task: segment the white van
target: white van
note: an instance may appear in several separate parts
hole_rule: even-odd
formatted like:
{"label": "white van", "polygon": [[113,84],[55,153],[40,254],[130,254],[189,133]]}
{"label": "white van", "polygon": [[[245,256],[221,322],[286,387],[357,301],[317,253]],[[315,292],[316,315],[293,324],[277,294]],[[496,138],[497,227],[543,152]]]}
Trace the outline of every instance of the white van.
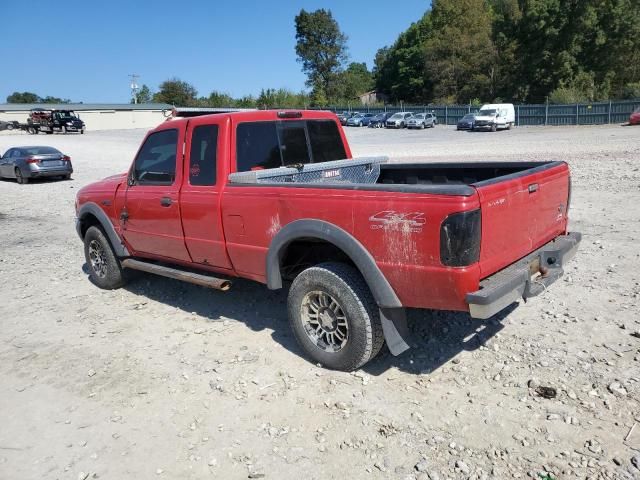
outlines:
{"label": "white van", "polygon": [[506,129],[508,130],[515,125],[515,110],[513,104],[484,104],[476,115],[472,129],[489,129],[494,132],[498,129]]}

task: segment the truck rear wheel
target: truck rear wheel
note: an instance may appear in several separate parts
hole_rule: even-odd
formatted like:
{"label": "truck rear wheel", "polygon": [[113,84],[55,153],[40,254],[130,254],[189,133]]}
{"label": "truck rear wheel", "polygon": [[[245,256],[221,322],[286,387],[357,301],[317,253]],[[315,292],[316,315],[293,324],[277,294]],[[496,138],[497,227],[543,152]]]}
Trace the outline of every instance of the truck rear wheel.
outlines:
{"label": "truck rear wheel", "polygon": [[306,269],[295,278],[289,292],[288,301],[289,322],[299,345],[312,360],[332,369],[346,371],[353,371],[364,365],[378,354],[384,342],[384,338],[377,305],[363,278],[357,270],[347,264],[328,262]]}
{"label": "truck rear wheel", "polygon": [[89,270],[89,276],[92,282],[102,289],[117,289],[125,284],[122,267],[113,250],[110,243],[101,228],[91,225],[85,234],[84,239],[84,249],[87,266]]}

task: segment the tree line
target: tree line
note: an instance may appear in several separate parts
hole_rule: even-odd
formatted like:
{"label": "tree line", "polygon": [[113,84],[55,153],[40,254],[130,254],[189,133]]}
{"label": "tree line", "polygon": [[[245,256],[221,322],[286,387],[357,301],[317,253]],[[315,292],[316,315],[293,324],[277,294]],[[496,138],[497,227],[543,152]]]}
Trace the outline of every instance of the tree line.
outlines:
{"label": "tree line", "polygon": [[381,48],[376,54],[373,70],[376,88],[389,94],[392,101],[435,103],[468,103],[475,99],[529,103],[566,103],[640,97],[640,1],[629,0],[433,0],[431,10],[401,34],[392,46]]}
{"label": "tree line", "polygon": [[[287,89],[262,89],[258,95],[235,98],[224,92],[214,91],[207,96],[200,96],[194,86],[178,78],[163,81],[155,93],[145,84],[137,93],[137,103],[157,102],[180,106],[256,108],[326,106],[353,103],[359,95],[373,89],[386,95],[390,102],[414,104],[459,104],[507,101],[518,103],[571,103],[611,99],[640,98],[640,0],[433,0],[431,9],[399,35],[395,43],[377,50],[371,72],[365,63],[349,62],[347,35],[342,31],[330,10],[320,9],[310,12],[303,9],[294,18],[296,37],[295,53],[307,78],[308,91],[295,92]],[[15,93],[6,98],[8,103],[63,103],[69,101],[50,97],[42,98],[29,92]]]}

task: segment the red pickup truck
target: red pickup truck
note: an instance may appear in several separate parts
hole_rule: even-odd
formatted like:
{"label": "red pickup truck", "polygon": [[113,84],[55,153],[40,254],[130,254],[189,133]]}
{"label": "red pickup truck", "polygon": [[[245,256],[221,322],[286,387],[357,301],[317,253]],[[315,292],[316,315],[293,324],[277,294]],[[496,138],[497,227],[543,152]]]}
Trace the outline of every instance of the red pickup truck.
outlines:
{"label": "red pickup truck", "polygon": [[[126,269],[141,270],[222,290],[230,288],[229,277],[249,278],[276,290],[290,284],[287,309],[292,330],[304,351],[314,360],[332,369],[355,370],[377,355],[385,341],[394,355],[408,349],[405,307],[466,311],[474,318],[488,318],[519,299],[537,295],[563,274],[563,265],[573,257],[582,236],[567,231],[570,190],[569,168],[565,162],[471,163],[389,163],[352,160],[350,149],[336,115],[324,111],[251,111],[208,115],[165,122],[147,134],[129,171],[83,187],[76,199],[77,231],[83,241],[90,278],[100,288],[113,289],[124,285]],[[360,177],[348,175],[351,163],[365,167]],[[316,169],[305,176],[306,168]]]}

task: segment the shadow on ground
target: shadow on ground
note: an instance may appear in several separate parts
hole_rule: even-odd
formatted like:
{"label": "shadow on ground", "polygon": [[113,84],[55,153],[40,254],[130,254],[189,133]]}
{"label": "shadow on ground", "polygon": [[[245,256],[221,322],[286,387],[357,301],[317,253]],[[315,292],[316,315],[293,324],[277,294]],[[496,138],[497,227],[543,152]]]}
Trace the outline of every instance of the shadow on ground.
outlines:
{"label": "shadow on ground", "polygon": [[[287,289],[271,291],[261,284],[241,279],[234,279],[232,289],[227,292],[215,291],[183,282],[132,271],[131,279],[124,288],[132,293],[170,306],[200,317],[209,322],[220,322],[225,320],[238,321],[257,332],[267,328],[272,330],[272,338],[293,354],[305,357],[290,330],[287,318]],[[472,351],[478,349],[503,328],[502,321],[514,309],[515,305],[486,321],[474,320],[467,313],[434,311],[412,309],[408,311],[409,324],[413,337],[411,343],[413,348],[397,357],[392,356],[385,346],[379,356],[362,368],[366,373],[377,376],[392,368],[416,374],[433,372],[456,357],[461,351]],[[83,270],[86,275],[88,271],[85,263]]]}

